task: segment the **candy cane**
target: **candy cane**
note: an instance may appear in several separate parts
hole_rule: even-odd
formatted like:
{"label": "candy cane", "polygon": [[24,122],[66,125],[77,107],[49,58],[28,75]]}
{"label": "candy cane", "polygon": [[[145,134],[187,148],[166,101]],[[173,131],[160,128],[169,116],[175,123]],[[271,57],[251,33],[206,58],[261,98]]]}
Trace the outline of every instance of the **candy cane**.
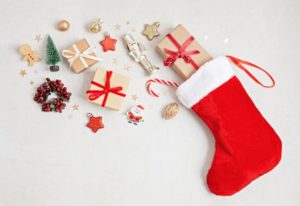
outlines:
{"label": "candy cane", "polygon": [[178,83],[165,80],[154,78],[149,80],[146,83],[146,88],[148,93],[153,96],[158,97],[159,97],[159,95],[151,89],[151,84],[153,83],[157,83],[162,85],[169,86],[177,88],[179,87],[179,84]]}

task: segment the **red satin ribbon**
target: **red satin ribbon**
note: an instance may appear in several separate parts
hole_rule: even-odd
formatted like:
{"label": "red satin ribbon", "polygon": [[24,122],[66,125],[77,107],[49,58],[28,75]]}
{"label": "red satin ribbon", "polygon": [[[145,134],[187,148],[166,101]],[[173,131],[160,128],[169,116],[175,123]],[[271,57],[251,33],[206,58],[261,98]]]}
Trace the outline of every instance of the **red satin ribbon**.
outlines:
{"label": "red satin ribbon", "polygon": [[86,91],[87,95],[88,93],[89,95],[88,99],[92,101],[97,99],[103,95],[104,95],[103,101],[101,106],[105,107],[109,93],[113,93],[117,95],[125,97],[127,95],[125,94],[120,92],[123,88],[120,86],[111,88],[110,84],[110,80],[112,75],[112,71],[107,71],[106,73],[106,77],[105,84],[104,86],[96,82],[93,81],[90,83],[98,87],[102,88],[102,90],[90,90]]}
{"label": "red satin ribbon", "polygon": [[[273,78],[267,71],[260,67],[250,62],[243,60],[237,58],[232,56],[227,55],[226,57],[230,59],[233,63],[243,71],[252,79],[257,83],[263,87],[268,88],[274,87],[275,85],[275,80]],[[246,69],[243,65],[245,65],[253,67],[260,70],[266,74],[270,79],[272,83],[271,85],[266,85],[264,84],[255,77],[251,72]]]}
{"label": "red satin ribbon", "polygon": [[171,34],[167,34],[167,38],[174,44],[177,49],[177,51],[173,51],[166,48],[164,49],[165,53],[169,55],[163,62],[165,66],[169,66],[173,65],[177,58],[181,58],[187,63],[189,63],[197,70],[199,67],[194,61],[191,57],[191,55],[199,54],[200,52],[197,50],[186,51],[186,48],[194,41],[194,37],[192,36],[190,36],[181,46],[177,41]]}

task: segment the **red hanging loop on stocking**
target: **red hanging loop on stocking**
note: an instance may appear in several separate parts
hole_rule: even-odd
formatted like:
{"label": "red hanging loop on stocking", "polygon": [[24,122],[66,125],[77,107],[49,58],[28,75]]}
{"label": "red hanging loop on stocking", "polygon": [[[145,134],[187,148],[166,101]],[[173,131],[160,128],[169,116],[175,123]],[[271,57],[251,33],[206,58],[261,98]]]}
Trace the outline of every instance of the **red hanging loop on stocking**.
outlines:
{"label": "red hanging loop on stocking", "polygon": [[[243,60],[237,58],[229,55],[225,56],[230,59],[235,65],[243,71],[252,79],[258,84],[262,86],[263,87],[267,88],[271,88],[275,86],[275,80],[273,78],[267,71],[260,67],[250,62]],[[271,85],[266,85],[264,84],[255,77],[250,71],[246,69],[243,65],[251,66],[252,67],[258,69],[263,72],[268,76],[272,83]]]}

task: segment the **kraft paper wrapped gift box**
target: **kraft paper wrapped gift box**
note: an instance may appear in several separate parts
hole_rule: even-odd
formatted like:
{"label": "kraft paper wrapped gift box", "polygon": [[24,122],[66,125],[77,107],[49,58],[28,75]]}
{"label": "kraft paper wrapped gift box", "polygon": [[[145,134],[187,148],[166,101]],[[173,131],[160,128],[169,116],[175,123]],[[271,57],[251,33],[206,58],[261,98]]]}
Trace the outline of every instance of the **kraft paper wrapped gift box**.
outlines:
{"label": "kraft paper wrapped gift box", "polygon": [[87,40],[85,39],[81,39],[83,40],[78,41],[69,48],[65,50],[62,51],[62,56],[63,56],[68,59],[68,61],[72,70],[76,73],[78,73],[82,72],[86,69],[97,63],[97,62],[101,60],[101,59],[97,57],[95,53],[91,50],[94,48],[91,48]]}
{"label": "kraft paper wrapped gift box", "polygon": [[90,101],[103,107],[107,107],[113,109],[118,110],[121,108],[122,104],[125,99],[129,83],[129,78],[115,72],[109,71],[99,68],[98,68],[91,83],[91,87],[90,88],[86,93],[88,94],[88,98]]}
{"label": "kraft paper wrapped gift box", "polygon": [[194,38],[182,25],[179,25],[174,29],[164,38],[158,44],[156,48],[160,54],[164,59],[164,66],[171,66],[180,77],[184,80],[188,79],[201,65],[208,61],[212,59],[212,58],[206,51]]}

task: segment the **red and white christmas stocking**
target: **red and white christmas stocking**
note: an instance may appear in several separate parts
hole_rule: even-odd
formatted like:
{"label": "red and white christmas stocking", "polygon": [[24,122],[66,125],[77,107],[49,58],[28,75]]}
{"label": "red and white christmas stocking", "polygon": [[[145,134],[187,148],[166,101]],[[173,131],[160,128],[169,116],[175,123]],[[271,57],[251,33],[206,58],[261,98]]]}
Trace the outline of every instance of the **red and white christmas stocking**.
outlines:
{"label": "red and white christmas stocking", "polygon": [[[264,87],[270,87],[274,86],[274,80],[265,70],[249,62],[230,56],[224,56],[213,59],[202,66],[187,80],[178,88],[177,95],[182,104],[191,109],[204,121],[211,131],[215,138],[215,153],[211,167],[207,175],[207,183],[210,190],[217,195],[232,195],[241,190],[255,179],[271,170],[277,165],[281,158],[282,143],[279,137],[271,126],[264,118],[246,92],[238,78],[235,75],[232,68],[233,63],[248,74],[251,78]],[[271,86],[265,86],[254,77],[243,65],[251,66],[264,72],[269,76],[273,83]]]}

